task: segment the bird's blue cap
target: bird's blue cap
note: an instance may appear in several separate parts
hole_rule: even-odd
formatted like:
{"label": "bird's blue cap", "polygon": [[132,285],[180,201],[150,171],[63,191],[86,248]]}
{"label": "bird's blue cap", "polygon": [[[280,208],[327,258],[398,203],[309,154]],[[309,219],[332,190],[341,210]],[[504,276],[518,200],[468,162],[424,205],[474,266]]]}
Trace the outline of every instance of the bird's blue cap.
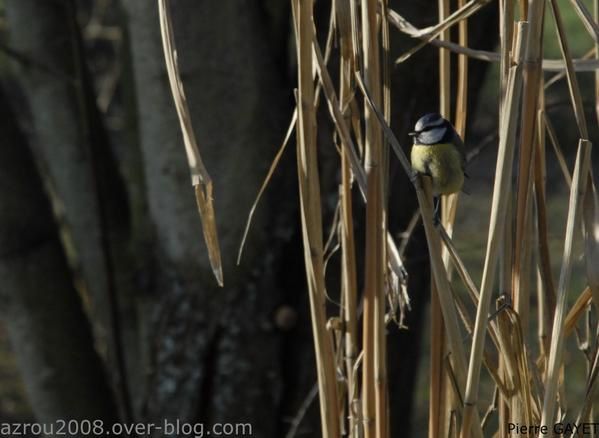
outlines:
{"label": "bird's blue cap", "polygon": [[440,114],[436,113],[429,113],[420,118],[416,123],[415,127],[415,131],[418,132],[438,126],[442,126],[445,122],[445,120]]}
{"label": "bird's blue cap", "polygon": [[414,136],[417,143],[424,144],[434,144],[440,142],[445,137],[449,123],[438,113],[429,113],[420,118],[416,123],[414,132],[409,133],[409,135]]}

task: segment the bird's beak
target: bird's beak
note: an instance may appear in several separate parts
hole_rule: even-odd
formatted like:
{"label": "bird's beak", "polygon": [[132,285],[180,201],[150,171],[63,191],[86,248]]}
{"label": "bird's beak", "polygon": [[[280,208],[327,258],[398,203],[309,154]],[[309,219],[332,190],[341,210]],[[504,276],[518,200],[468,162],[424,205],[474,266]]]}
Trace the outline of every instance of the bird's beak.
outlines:
{"label": "bird's beak", "polygon": [[417,136],[418,134],[418,132],[409,132],[408,135],[414,137],[412,136]]}

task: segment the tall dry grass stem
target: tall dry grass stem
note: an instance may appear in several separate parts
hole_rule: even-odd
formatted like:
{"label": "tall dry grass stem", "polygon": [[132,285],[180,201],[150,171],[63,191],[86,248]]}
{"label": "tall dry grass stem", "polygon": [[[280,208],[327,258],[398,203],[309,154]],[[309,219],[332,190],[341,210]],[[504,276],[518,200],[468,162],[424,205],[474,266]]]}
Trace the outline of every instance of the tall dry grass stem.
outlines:
{"label": "tall dry grass stem", "polygon": [[510,187],[514,154],[519,100],[522,87],[522,78],[521,74],[525,45],[529,30],[527,22],[519,22],[515,34],[513,66],[509,70],[506,94],[502,111],[500,130],[500,140],[496,170],[488,240],[479,303],[477,309],[473,341],[468,370],[468,377],[464,402],[464,419],[461,433],[463,437],[469,436],[470,425],[477,408],[480,372],[484,341],[487,329],[490,304],[496,268],[504,232],[506,219],[505,215]]}
{"label": "tall dry grass stem", "polygon": [[298,58],[298,80],[299,86],[297,96],[298,117],[297,160],[300,197],[300,211],[305,260],[313,335],[316,357],[320,407],[323,437],[330,438],[340,437],[340,416],[335,354],[331,337],[327,330],[326,303],[323,258],[322,219],[319,175],[316,142],[315,88],[313,77],[313,37],[314,30],[313,15],[313,0],[301,1],[294,3],[296,39]]}
{"label": "tall dry grass stem", "polygon": [[581,139],[579,143],[568,209],[568,214],[561,271],[557,292],[557,304],[554,318],[547,372],[547,377],[544,390],[545,394],[541,420],[541,424],[550,427],[554,424],[559,375],[562,364],[564,338],[564,324],[566,316],[566,307],[567,289],[570,279],[573,261],[572,250],[575,230],[580,220],[580,210],[584,195],[589,170],[591,146],[590,141]]}
{"label": "tall dry grass stem", "polygon": [[[304,257],[308,286],[318,381],[289,432],[293,437],[312,398],[319,394],[323,437],[382,438],[390,437],[388,387],[394,373],[387,371],[386,325],[408,306],[406,269],[402,261],[407,243],[421,216],[428,245],[431,270],[431,333],[428,436],[432,438],[449,436],[474,437],[490,436],[489,428],[496,424],[498,436],[508,436],[508,423],[549,424],[567,410],[564,353],[567,341],[584,324],[583,349],[588,365],[585,393],[576,416],[578,422],[592,418],[599,370],[597,348],[587,348],[597,327],[591,306],[599,307],[599,205],[590,162],[589,136],[577,74],[599,69],[598,30],[599,0],[594,0],[593,15],[581,0],[569,1],[596,47],[580,59],[572,59],[561,14],[557,0],[501,0],[498,4],[500,45],[497,52],[469,48],[468,19],[490,3],[484,0],[458,0],[453,12],[449,0],[438,0],[438,24],[419,29],[390,7],[387,0],[336,0],[332,6],[324,55],[316,36],[312,0],[291,0],[298,58],[297,106],[284,139],[249,215],[246,233],[257,205],[295,129]],[[478,288],[453,238],[459,196],[444,197],[441,226],[433,226],[430,178],[415,174],[404,151],[390,127],[392,118],[390,54],[393,30],[411,36],[416,43],[395,62],[409,62],[410,57],[428,44],[439,48],[439,112],[454,121],[457,132],[465,139],[467,122],[479,116],[468,112],[468,59],[499,63],[499,143],[481,284]],[[326,246],[323,237],[316,113],[321,92],[335,129],[331,143],[339,153],[338,205]],[[414,186],[420,213],[414,215],[399,247],[388,230],[387,201],[390,190],[388,171],[392,151]],[[553,84],[566,79],[580,142],[573,175],[544,104]],[[558,286],[554,285],[551,198],[557,194],[545,187],[550,159],[557,162],[571,193]],[[573,245],[579,229],[584,245],[586,284],[571,308],[567,306],[567,291],[574,264]],[[327,315],[325,281],[327,262],[340,264],[340,309],[337,315]],[[543,59],[544,24],[550,10],[558,37],[562,59]],[[366,205],[364,262],[361,266],[353,196],[354,191]],[[481,422],[480,398],[488,383],[494,390]],[[453,270],[469,295],[465,299],[452,285]],[[330,75],[327,61],[338,55],[339,75]],[[455,79],[450,73],[450,52],[458,54]],[[599,120],[599,76],[596,72],[596,115]],[[530,332],[536,322],[538,357]],[[362,296],[358,279],[361,268],[365,272]],[[458,27],[457,42],[450,37],[453,26]],[[329,256],[339,247],[341,254],[338,260]],[[497,281],[500,294],[492,310]],[[483,365],[488,372],[487,381],[481,382]],[[557,71],[545,81],[544,72]],[[457,104],[451,115],[452,96]],[[172,92],[184,97],[178,87]],[[515,168],[518,181],[512,183]]]}

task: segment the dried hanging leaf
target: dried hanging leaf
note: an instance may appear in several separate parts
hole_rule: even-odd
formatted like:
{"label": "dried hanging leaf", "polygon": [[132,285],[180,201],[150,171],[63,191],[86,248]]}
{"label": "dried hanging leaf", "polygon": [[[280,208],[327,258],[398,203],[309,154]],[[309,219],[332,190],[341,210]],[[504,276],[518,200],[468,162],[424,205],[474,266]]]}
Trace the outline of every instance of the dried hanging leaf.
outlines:
{"label": "dried hanging leaf", "polygon": [[183,136],[186,153],[193,185],[195,189],[196,200],[198,207],[211,266],[219,286],[223,287],[223,276],[221,258],[216,225],[212,194],[213,186],[212,181],[202,161],[192,125],[191,118],[178,68],[177,57],[170,13],[168,6],[168,0],[158,0],[161,33],[165,59],[169,81]]}

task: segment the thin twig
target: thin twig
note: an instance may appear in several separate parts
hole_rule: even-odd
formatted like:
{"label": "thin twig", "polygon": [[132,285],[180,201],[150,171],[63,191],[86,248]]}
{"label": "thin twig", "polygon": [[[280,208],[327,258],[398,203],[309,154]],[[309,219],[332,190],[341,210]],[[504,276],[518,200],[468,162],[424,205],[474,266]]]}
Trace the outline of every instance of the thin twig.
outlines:
{"label": "thin twig", "polygon": [[300,426],[304,418],[310,407],[315,400],[318,393],[318,383],[315,383],[310,390],[302,402],[296,414],[291,422],[290,428],[284,438],[292,438],[296,437]]}

